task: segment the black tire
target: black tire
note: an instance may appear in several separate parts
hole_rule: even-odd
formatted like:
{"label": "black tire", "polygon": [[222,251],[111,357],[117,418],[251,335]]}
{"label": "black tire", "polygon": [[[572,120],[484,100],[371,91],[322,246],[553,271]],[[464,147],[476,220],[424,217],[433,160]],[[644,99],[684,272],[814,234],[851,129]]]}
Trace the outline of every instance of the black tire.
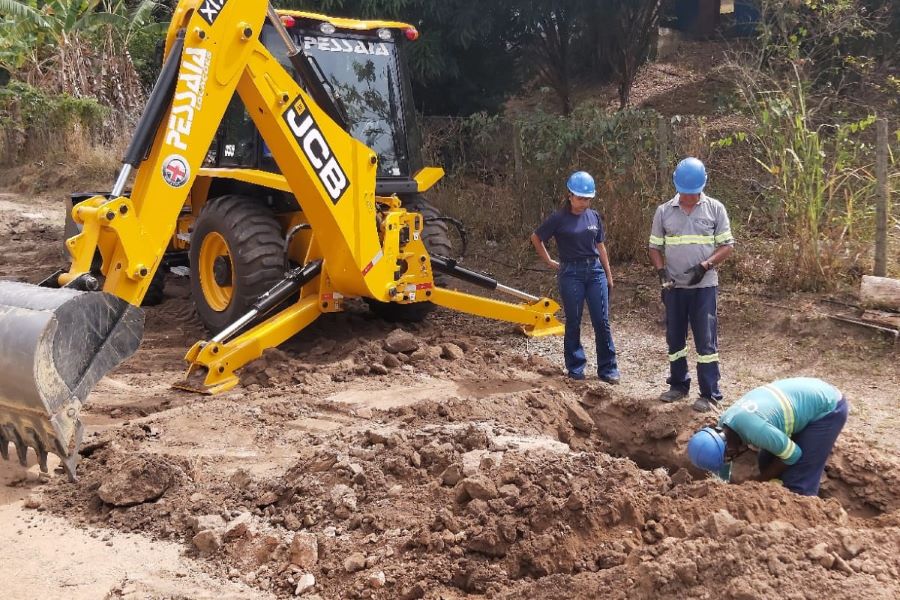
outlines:
{"label": "black tire", "polygon": [[166,281],[166,274],[167,268],[161,265],[157,270],[153,277],[143,300],[140,306],[156,306],[162,303],[164,299],[164,293]]}
{"label": "black tire", "polygon": [[[425,200],[422,195],[418,194],[403,199],[403,207],[410,211],[422,214],[425,221],[422,232],[423,242],[430,254],[451,257],[453,252],[447,222],[434,219],[442,215],[439,210]],[[397,322],[422,322],[436,306],[430,302],[422,302],[410,304],[388,303],[367,299],[370,310],[385,320]],[[445,278],[435,272],[434,277],[436,285],[445,286]]]}
{"label": "black tire", "polygon": [[448,225],[446,221],[434,220],[442,216],[439,210],[429,203],[420,195],[414,195],[403,205],[409,211],[422,213],[425,222],[423,228],[423,241],[429,253],[449,258],[453,256],[452,243],[448,231]]}
{"label": "black tire", "polygon": [[[210,333],[217,333],[246,313],[261,294],[267,291],[284,276],[282,227],[270,210],[250,196],[227,195],[208,201],[197,219],[192,233],[189,254],[191,269],[190,290],[198,315]],[[214,233],[224,240],[230,260],[226,265],[225,280],[212,282],[217,286],[231,284],[230,298],[225,305],[213,306],[204,293],[204,268],[201,258],[201,250],[207,237]]]}

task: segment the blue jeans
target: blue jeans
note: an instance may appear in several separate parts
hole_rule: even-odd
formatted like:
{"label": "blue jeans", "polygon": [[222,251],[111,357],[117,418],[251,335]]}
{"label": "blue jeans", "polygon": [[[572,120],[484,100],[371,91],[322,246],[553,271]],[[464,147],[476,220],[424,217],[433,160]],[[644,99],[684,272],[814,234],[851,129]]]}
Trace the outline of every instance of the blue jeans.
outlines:
{"label": "blue jeans", "polygon": [[667,381],[672,388],[679,389],[685,393],[689,392],[691,380],[687,360],[687,336],[689,326],[692,332],[698,356],[697,370],[700,395],[718,401],[722,399],[719,383],[720,375],[717,342],[717,286],[701,288],[674,288],[664,292],[664,299],[666,310],[666,334],[670,367],[670,376]]}
{"label": "blue jeans", "polygon": [[618,378],[619,374],[616,359],[616,354],[609,322],[609,301],[607,277],[598,259],[588,259],[561,263],[558,274],[559,291],[565,315],[564,355],[566,368],[571,377],[582,378],[587,361],[580,338],[583,309],[586,300],[595,334],[598,367],[598,376],[602,378]]}
{"label": "blue jeans", "polygon": [[[848,418],[849,404],[843,396],[832,412],[808,424],[806,428],[794,434],[792,439],[803,453],[797,463],[791,465],[782,473],[781,480],[784,486],[797,494],[811,496],[817,496],[825,466],[838,436],[842,430]],[[760,450],[758,457],[758,465],[761,470],[766,468],[776,457],[765,450]]]}

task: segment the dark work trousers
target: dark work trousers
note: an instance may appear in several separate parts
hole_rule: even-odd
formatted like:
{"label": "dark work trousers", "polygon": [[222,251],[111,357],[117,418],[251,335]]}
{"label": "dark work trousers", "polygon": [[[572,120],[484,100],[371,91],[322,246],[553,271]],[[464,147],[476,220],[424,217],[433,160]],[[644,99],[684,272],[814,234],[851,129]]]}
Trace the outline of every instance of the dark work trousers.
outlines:
{"label": "dark work trousers", "polygon": [[717,286],[700,288],[673,288],[664,292],[664,300],[666,308],[666,334],[670,367],[670,376],[666,382],[672,387],[689,393],[691,380],[688,368],[687,332],[690,325],[698,357],[697,371],[700,395],[718,401],[722,399],[719,384],[720,375],[717,345]]}
{"label": "dark work trousers", "polygon": [[561,263],[558,274],[559,289],[565,316],[564,357],[567,370],[571,377],[582,378],[587,361],[580,338],[583,309],[586,301],[594,329],[598,367],[598,376],[602,378],[618,378],[619,374],[609,320],[609,305],[608,286],[606,274],[597,258]]}
{"label": "dark work trousers", "polygon": [[[793,435],[792,439],[801,450],[802,454],[798,462],[788,467],[781,475],[783,485],[799,495],[817,496],[826,463],[836,441],[848,418],[849,404],[843,397],[832,412],[817,420],[810,423],[802,430]],[[765,469],[776,457],[764,449],[759,451],[758,462],[760,470]]]}

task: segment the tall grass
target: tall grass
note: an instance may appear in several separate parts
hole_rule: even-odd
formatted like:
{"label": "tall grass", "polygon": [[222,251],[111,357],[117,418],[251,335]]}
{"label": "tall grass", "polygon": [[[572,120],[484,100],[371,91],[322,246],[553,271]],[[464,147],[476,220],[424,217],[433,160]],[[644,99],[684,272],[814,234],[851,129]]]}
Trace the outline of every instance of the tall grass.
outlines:
{"label": "tall grass", "polygon": [[874,150],[869,129],[876,119],[872,114],[856,119],[823,111],[810,92],[809,83],[800,66],[795,64],[788,80],[780,80],[755,70],[738,70],[744,103],[755,124],[747,139],[752,158],[765,171],[766,183],[763,195],[775,220],[774,232],[778,238],[773,277],[785,289],[819,290],[832,287],[841,281],[855,278],[865,271],[868,258],[867,246],[872,237],[875,193]]}
{"label": "tall grass", "polygon": [[[593,205],[603,216],[614,261],[646,261],[647,236],[655,206],[674,195],[670,172],[679,158],[695,154],[706,160],[711,174],[709,193],[726,203],[732,218],[732,227],[742,244],[738,252],[751,252],[743,242],[753,240],[760,256],[742,257],[750,271],[733,274],[756,282],[767,281],[784,290],[822,290],[857,278],[867,270],[873,233],[875,186],[870,125],[874,116],[821,122],[800,71],[790,81],[756,75],[743,79],[740,89],[747,118],[745,130],[710,145],[701,120],[673,119],[664,170],[660,171],[658,113],[639,110],[610,113],[592,106],[580,106],[569,118],[540,112],[506,118],[477,116],[463,120],[445,120],[427,122],[426,148],[430,164],[444,164],[449,174],[434,196],[443,210],[462,219],[479,237],[528,252],[527,235],[564,200],[566,176],[577,168],[592,172],[598,184],[598,197]],[[896,161],[892,158],[892,182],[900,180]]]}

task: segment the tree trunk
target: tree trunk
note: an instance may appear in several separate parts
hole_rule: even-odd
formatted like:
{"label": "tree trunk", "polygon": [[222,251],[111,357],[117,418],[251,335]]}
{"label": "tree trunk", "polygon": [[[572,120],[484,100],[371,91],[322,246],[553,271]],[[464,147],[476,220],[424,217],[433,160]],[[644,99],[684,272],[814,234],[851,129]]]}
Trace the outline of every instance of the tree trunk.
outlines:
{"label": "tree trunk", "polygon": [[872,308],[880,308],[900,312],[900,280],[881,277],[867,276],[863,276],[860,291],[860,298],[861,302],[865,307]]}
{"label": "tree trunk", "polygon": [[631,89],[633,84],[634,76],[630,61],[631,57],[627,48],[623,47],[620,51],[619,66],[617,70],[619,75],[619,110],[624,110],[627,106],[629,102]]}

